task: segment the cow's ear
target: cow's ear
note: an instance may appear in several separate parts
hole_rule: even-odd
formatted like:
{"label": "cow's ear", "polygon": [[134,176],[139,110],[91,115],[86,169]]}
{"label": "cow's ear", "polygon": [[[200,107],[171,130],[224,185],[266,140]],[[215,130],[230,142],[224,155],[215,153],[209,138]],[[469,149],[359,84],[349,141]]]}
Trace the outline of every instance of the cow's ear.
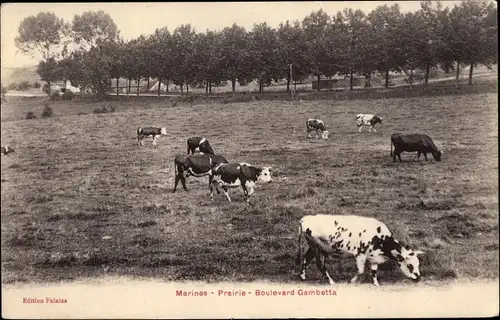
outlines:
{"label": "cow's ear", "polygon": [[425,252],[420,250],[417,250],[413,252],[417,255],[417,256],[425,254]]}

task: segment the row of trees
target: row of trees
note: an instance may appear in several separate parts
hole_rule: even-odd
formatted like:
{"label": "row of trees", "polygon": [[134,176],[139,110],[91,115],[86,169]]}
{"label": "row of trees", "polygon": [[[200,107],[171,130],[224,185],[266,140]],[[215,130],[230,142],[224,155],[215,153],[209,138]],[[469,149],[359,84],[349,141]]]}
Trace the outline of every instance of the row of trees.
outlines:
{"label": "row of trees", "polygon": [[287,78],[287,90],[291,90],[290,68],[295,80],[314,75],[318,79],[339,74],[350,77],[352,90],[354,76],[364,76],[369,84],[373,73],[379,72],[385,75],[385,85],[389,86],[389,71],[408,73],[410,82],[415,69],[425,70],[425,85],[432,67],[439,67],[446,71],[456,70],[458,79],[460,66],[471,66],[469,82],[472,83],[473,67],[479,64],[488,66],[497,62],[497,8],[493,2],[464,1],[452,8],[445,8],[438,2],[422,1],[420,11],[402,13],[398,5],[382,5],[367,14],[360,10],[346,9],[331,16],[322,10],[311,13],[301,21],[285,22],[274,28],[265,23],[255,24],[250,31],[236,24],[219,31],[198,32],[189,24],[180,26],[171,32],[165,27],[156,30],[153,34],[126,41],[122,39],[113,20],[104,12],[88,12],[75,16],[70,25],[51,13],[42,13],[26,18],[20,25],[16,45],[24,52],[41,54],[42,58],[37,71],[43,80],[50,81],[68,79],[73,85],[91,89],[102,96],[110,89],[112,79],[124,78],[137,80],[154,78],[165,84],[173,83],[181,88],[181,94],[189,92],[189,86],[204,84],[208,94],[213,86],[225,81],[231,82],[234,93],[237,81],[242,85],[256,79],[261,91],[273,81]]}

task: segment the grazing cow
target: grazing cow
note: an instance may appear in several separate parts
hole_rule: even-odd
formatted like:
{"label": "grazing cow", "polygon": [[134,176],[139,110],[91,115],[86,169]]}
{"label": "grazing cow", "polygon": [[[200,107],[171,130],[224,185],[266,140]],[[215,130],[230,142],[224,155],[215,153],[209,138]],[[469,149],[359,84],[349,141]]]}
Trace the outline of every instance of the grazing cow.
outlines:
{"label": "grazing cow", "polygon": [[319,137],[319,133],[321,130],[321,135],[323,139],[327,139],[329,133],[326,129],[326,127],[323,121],[318,119],[308,119],[306,122],[306,138],[310,138],[310,132],[315,130],[316,134],[316,138],[318,139]]}
{"label": "grazing cow", "polygon": [[211,184],[210,185],[210,200],[213,201],[214,189],[219,193],[219,187],[222,189],[227,199],[231,202],[228,192],[228,188],[241,186],[245,195],[247,204],[249,204],[250,197],[253,193],[255,184],[259,181],[271,183],[273,181],[271,174],[271,167],[259,167],[251,165],[247,163],[232,163],[230,164],[223,164],[216,167],[213,171],[214,176]]}
{"label": "grazing cow", "polygon": [[356,118],[357,122],[357,126],[359,127],[359,132],[361,132],[364,125],[370,125],[369,131],[370,133],[373,127],[374,132],[377,132],[374,126],[378,123],[382,124],[382,122],[383,118],[372,114],[357,114]]}
{"label": "grazing cow", "polygon": [[175,192],[179,181],[180,180],[185,191],[188,191],[185,182],[185,178],[191,175],[198,177],[209,176],[209,187],[212,181],[212,170],[214,167],[223,163],[228,163],[228,161],[223,157],[219,155],[207,154],[197,154],[195,155],[177,155],[174,160],[175,172],[175,183],[174,187],[173,192]]}
{"label": "grazing cow", "polygon": [[13,153],[14,152],[14,148],[10,147],[12,146],[6,145],[5,146],[1,146],[1,155],[6,155],[10,153]]}
{"label": "grazing cow", "polygon": [[144,137],[152,137],[153,139],[153,145],[155,146],[157,145],[156,138],[162,135],[167,135],[167,131],[165,127],[160,128],[152,127],[140,127],[137,129],[137,133],[138,145],[144,145],[143,142]]}
{"label": "grazing cow", "polygon": [[196,149],[197,149],[201,152],[207,154],[215,154],[209,143],[207,139],[203,137],[192,137],[187,140],[187,152],[188,156],[190,153],[194,154]]}
{"label": "grazing cow", "polygon": [[[425,160],[428,162],[427,153],[431,153],[433,156],[435,161],[441,161],[441,157],[443,152],[437,148],[433,141],[428,135],[415,133],[409,134],[395,133],[391,135],[391,158],[392,156],[395,163],[397,156],[402,163],[401,156],[401,152],[417,152],[417,159],[419,159],[421,154],[424,154]],[[393,144],[394,146],[394,153],[393,150]]]}
{"label": "grazing cow", "polygon": [[[330,284],[335,284],[326,270],[326,258],[329,254],[336,255],[347,254],[355,256],[358,273],[351,279],[351,283],[355,283],[360,275],[364,274],[365,264],[368,259],[374,286],[378,286],[377,273],[378,265],[389,260],[395,261],[403,273],[415,282],[420,280],[419,261],[417,255],[424,252],[414,251],[408,246],[405,247],[392,237],[391,233],[385,224],[373,218],[350,215],[307,215],[300,220],[299,229],[297,264],[301,264],[301,236],[304,235],[309,247],[303,258],[300,276],[302,280],[306,280],[306,268],[312,259],[316,258],[317,267],[328,280]],[[324,257],[324,261],[321,265],[321,257]]]}

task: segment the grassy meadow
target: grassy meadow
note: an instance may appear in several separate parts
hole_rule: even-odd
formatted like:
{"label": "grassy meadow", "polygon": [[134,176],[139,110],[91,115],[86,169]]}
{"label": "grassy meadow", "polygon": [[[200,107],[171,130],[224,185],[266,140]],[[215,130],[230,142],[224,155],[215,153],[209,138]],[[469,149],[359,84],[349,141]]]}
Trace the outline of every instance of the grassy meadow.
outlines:
{"label": "grassy meadow", "polygon": [[[420,270],[425,280],[498,278],[499,257],[498,202],[498,101],[496,92],[479,94],[363,100],[258,101],[238,103],[173,104],[167,100],[138,100],[101,102],[65,101],[50,102],[55,114],[49,118],[39,118],[45,103],[36,99],[14,100],[2,104],[1,142],[15,147],[15,153],[1,157],[2,276],[4,283],[70,280],[107,275],[145,276],[168,280],[239,281],[275,281],[290,283],[300,282],[295,264],[298,219],[307,214],[352,214],[375,217],[384,221],[400,240],[426,251]],[[273,167],[274,183],[257,186],[249,207],[240,189],[231,189],[232,204],[221,193],[210,203],[208,195],[208,178],[187,178],[188,193],[181,189],[173,193],[175,155],[186,153],[186,138],[201,134],[209,140],[216,153],[223,155],[231,162],[246,162]],[[390,153],[390,135],[394,132],[426,132],[444,152],[442,162],[413,161],[417,154],[402,153],[404,163],[393,163]],[[140,126],[166,126],[170,134],[160,139],[156,149],[148,139],[143,147],[137,146],[136,129]],[[310,117],[322,118],[331,133],[328,140],[305,139],[305,120]],[[377,113],[385,119],[376,133],[358,132],[355,119],[356,113]],[[335,281],[349,281],[356,269],[354,259],[344,259],[335,264],[330,258],[328,268]],[[403,274],[390,263],[380,268],[380,284],[404,280]],[[308,269],[308,282],[327,284],[313,264]],[[116,109],[114,113],[92,114],[103,104]],[[23,119],[29,110],[38,114],[36,119]]]}

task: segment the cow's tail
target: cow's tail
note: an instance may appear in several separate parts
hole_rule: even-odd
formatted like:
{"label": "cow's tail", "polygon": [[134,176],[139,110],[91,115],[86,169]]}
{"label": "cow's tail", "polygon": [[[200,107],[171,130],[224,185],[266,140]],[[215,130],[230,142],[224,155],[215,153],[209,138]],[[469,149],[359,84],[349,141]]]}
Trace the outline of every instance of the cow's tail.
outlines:
{"label": "cow's tail", "polygon": [[391,138],[390,152],[391,158],[393,155],[393,142]]}
{"label": "cow's tail", "polygon": [[143,128],[139,127],[137,130],[137,136],[138,144],[140,144],[140,139],[141,129]]}
{"label": "cow's tail", "polygon": [[302,221],[300,221],[298,231],[299,232],[298,237],[298,250],[296,260],[296,265],[300,265],[302,258],[302,248],[301,244],[302,230]]}

